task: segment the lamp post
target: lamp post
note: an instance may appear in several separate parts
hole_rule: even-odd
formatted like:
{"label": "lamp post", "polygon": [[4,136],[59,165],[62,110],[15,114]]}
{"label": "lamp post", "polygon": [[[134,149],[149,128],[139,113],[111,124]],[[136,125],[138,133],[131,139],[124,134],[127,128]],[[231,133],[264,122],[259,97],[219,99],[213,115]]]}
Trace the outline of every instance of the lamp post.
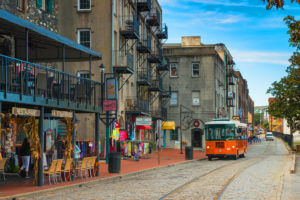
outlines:
{"label": "lamp post", "polygon": [[[106,148],[106,162],[108,165],[109,157],[109,111],[106,111],[106,119],[105,123],[106,127],[106,146],[105,144]],[[104,76],[104,72],[105,68],[103,64],[100,65],[101,79],[101,103],[102,111],[104,110],[104,106],[103,102],[104,104],[105,89],[104,85],[105,83]]]}

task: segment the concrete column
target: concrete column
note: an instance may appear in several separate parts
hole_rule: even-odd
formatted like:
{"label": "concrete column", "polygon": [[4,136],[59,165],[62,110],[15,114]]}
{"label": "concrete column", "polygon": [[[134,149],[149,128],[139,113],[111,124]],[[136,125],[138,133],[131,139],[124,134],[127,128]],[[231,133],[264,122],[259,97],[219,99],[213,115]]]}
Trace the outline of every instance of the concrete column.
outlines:
{"label": "concrete column", "polygon": [[43,129],[44,113],[44,109],[43,105],[40,109],[40,110],[39,127],[38,127],[40,142],[41,151],[40,152],[40,158],[38,164],[38,186],[43,186],[44,182],[43,167],[43,159],[44,143],[44,136]]}

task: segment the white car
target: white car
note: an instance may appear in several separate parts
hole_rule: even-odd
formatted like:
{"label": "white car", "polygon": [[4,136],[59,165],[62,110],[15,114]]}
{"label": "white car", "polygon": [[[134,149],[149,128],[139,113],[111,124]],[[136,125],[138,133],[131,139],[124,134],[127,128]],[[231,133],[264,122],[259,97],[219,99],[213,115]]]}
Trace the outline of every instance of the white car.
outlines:
{"label": "white car", "polygon": [[266,141],[271,140],[273,141],[274,139],[272,132],[267,132],[265,137],[266,139]]}

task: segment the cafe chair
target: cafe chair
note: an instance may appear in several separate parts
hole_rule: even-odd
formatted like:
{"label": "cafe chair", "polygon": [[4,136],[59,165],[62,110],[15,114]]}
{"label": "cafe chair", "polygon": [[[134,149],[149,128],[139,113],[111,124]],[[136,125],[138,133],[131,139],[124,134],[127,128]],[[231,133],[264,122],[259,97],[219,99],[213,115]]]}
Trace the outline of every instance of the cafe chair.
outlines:
{"label": "cafe chair", "polygon": [[57,164],[57,160],[52,160],[52,162],[50,168],[48,170],[44,170],[43,173],[43,174],[48,175],[49,179],[49,183],[51,186],[51,177],[52,175],[53,182],[56,183],[55,180],[55,169]]}
{"label": "cafe chair", "polygon": [[4,182],[6,180],[5,177],[5,166],[7,159],[8,158],[2,158],[0,161],[0,173],[2,173],[3,178]]}
{"label": "cafe chair", "polygon": [[57,163],[55,170],[55,175],[56,181],[57,183],[57,176],[59,176],[62,183],[62,176],[61,175],[62,171],[62,167],[63,159],[59,159],[58,158]]}
{"label": "cafe chair", "polygon": [[74,161],[70,158],[71,159],[66,159],[65,165],[63,170],[61,171],[64,173],[64,177],[65,181],[67,181],[66,174],[69,173],[69,181],[71,181],[71,171],[72,161]]}
{"label": "cafe chair", "polygon": [[81,165],[77,167],[76,168],[77,171],[80,171],[81,180],[83,177],[83,173],[82,172],[84,171],[86,179],[87,177],[87,172],[86,174],[87,168],[88,158],[86,157],[84,158],[83,159]]}

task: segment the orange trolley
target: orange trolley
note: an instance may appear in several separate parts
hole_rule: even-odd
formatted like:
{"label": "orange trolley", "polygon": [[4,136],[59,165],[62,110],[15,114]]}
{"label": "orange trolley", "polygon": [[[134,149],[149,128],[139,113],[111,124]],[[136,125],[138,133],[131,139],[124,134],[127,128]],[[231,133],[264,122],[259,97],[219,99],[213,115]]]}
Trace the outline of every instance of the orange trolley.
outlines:
{"label": "orange trolley", "polygon": [[206,155],[210,161],[213,158],[222,158],[227,156],[232,157],[236,159],[240,157],[245,157],[245,153],[247,152],[247,124],[241,123],[237,121],[231,121],[227,119],[222,120],[218,119],[205,123],[206,149]]}

